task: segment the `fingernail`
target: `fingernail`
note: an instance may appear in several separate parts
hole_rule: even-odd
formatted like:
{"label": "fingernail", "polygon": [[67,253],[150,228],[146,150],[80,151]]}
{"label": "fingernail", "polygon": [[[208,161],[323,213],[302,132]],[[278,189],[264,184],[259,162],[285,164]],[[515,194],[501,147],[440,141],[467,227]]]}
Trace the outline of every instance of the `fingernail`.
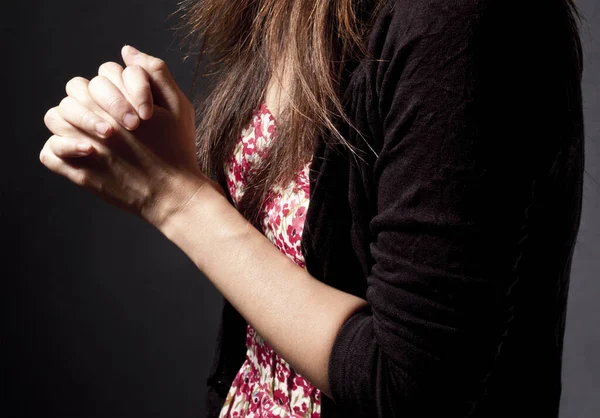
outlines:
{"label": "fingernail", "polygon": [[150,118],[151,116],[151,108],[148,104],[144,104],[140,106],[139,110],[139,114],[142,119],[146,120]]}
{"label": "fingernail", "polygon": [[107,133],[110,127],[107,122],[99,122],[95,124],[95,129],[99,134],[104,135]]}
{"label": "fingernail", "polygon": [[137,49],[130,45],[128,45],[129,51],[130,54],[135,55],[139,53],[139,51]]}
{"label": "fingernail", "polygon": [[138,122],[138,116],[132,113],[126,113],[123,119],[123,121],[126,127],[130,129],[133,129],[137,126]]}

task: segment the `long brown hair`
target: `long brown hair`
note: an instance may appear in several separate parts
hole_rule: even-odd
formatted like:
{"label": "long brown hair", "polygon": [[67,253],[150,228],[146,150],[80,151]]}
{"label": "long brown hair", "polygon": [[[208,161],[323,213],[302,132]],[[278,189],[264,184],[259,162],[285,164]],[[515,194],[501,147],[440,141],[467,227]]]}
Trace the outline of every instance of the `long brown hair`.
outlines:
{"label": "long brown hair", "polygon": [[[194,81],[203,76],[202,88],[210,92],[207,97],[197,96],[196,107],[198,124],[196,137],[198,163],[205,173],[218,180],[224,180],[224,162],[233,150],[241,132],[249,122],[252,113],[264,98],[268,85],[272,78],[287,72],[289,83],[286,87],[286,101],[276,120],[277,137],[255,175],[250,179],[238,209],[252,222],[256,224],[261,204],[269,189],[276,184],[282,185],[291,180],[312,153],[315,138],[320,135],[349,147],[350,151],[357,152],[337,130],[333,121],[339,118],[353,128],[353,124],[345,114],[341,100],[342,78],[346,63],[367,57],[366,39],[377,12],[387,5],[388,0],[182,0],[175,14],[181,14],[181,24],[176,28],[181,35],[182,45],[187,45],[191,53],[198,56]],[[566,23],[570,28],[571,64],[574,72],[566,82],[579,83],[582,70],[582,56],[578,28],[580,18],[573,0],[559,0],[565,11]],[[577,88],[571,84],[570,92]]]}
{"label": "long brown hair", "polygon": [[282,185],[291,180],[311,154],[316,136],[330,134],[329,138],[353,148],[335,128],[335,118],[341,118],[353,126],[344,113],[340,89],[345,63],[366,56],[366,36],[375,15],[386,0],[183,0],[177,9],[182,15],[182,24],[177,28],[182,34],[182,44],[189,46],[192,53],[199,54],[194,81],[199,77],[198,68],[204,68],[202,87],[211,93],[196,101],[198,161],[202,171],[222,181],[225,158],[232,153],[241,132],[249,122],[251,115],[263,99],[270,81],[287,71],[290,82],[286,87],[285,104],[278,113],[276,123],[277,140],[269,147],[268,155],[250,180],[238,208],[250,221],[256,222],[260,206],[268,190],[275,184]]}

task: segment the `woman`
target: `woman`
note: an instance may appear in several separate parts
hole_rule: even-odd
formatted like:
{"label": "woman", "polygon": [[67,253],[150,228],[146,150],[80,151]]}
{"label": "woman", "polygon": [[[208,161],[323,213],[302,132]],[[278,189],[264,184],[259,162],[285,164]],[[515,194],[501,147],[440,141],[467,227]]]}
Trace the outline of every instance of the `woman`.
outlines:
{"label": "woman", "polygon": [[570,0],[519,2],[489,0],[411,1],[205,0],[184,4],[184,26],[193,47],[215,60],[211,94],[198,105],[196,130],[194,108],[177,86],[163,61],[126,46],[121,50],[125,66],[105,62],[91,81],[78,77],[67,82],[67,97],[45,115],[45,122],[52,134],[39,154],[43,165],[151,223],[185,252],[226,299],[212,371],[209,376],[208,416],[558,416],[565,309],[571,260],[580,220],[583,161],[583,132],[580,81],[582,66],[575,7]]}

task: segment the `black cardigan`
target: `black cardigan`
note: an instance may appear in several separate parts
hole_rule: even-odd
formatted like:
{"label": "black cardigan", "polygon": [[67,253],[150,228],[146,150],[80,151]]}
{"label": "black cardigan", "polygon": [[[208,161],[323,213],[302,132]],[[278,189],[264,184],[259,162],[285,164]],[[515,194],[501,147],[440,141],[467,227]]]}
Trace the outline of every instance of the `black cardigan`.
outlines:
{"label": "black cardigan", "polygon": [[[404,417],[409,416],[557,416],[561,389],[561,362],[566,300],[573,249],[580,223],[583,164],[583,126],[578,58],[568,33],[569,25],[559,1],[453,0],[393,0],[378,14],[367,47],[375,59],[349,64],[343,96],[348,115],[362,135],[340,122],[339,129],[358,150],[356,155],[321,138],[316,141],[310,176],[310,201],[302,242],[307,269],[317,279],[366,299],[370,307],[351,316],[336,338],[329,362],[329,379],[333,400],[323,396],[322,416]],[[232,381],[245,358],[245,320],[225,301],[213,367],[208,378],[208,417],[217,416]]]}

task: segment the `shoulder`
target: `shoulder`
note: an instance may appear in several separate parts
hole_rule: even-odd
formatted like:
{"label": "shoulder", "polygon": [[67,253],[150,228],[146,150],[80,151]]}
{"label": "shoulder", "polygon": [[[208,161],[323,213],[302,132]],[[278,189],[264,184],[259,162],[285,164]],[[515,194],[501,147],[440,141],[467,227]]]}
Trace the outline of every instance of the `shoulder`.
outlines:
{"label": "shoulder", "polygon": [[399,48],[418,39],[433,39],[455,35],[459,33],[467,33],[474,25],[481,9],[483,0],[423,0],[419,1],[409,0],[384,0],[384,5],[375,18],[370,40],[371,46],[383,53],[395,48]]}
{"label": "shoulder", "polygon": [[404,80],[413,84],[427,80],[445,80],[458,86],[459,81],[464,80],[465,74],[455,74],[458,72],[465,73],[473,62],[480,44],[477,32],[478,19],[484,0],[385,0],[385,4],[375,17],[368,43],[369,56],[366,60],[366,74],[375,90],[375,97],[394,94],[396,84]]}
{"label": "shoulder", "polygon": [[484,0],[423,0],[419,1],[409,0],[385,0],[385,4],[383,8],[384,12],[393,15],[395,20],[410,19],[417,19],[424,22],[430,22],[461,16],[467,16],[475,14],[479,9]]}
{"label": "shoulder", "polygon": [[425,61],[438,61],[441,57],[464,53],[472,54],[479,39],[477,34],[478,20],[483,2],[487,0],[384,0],[384,4],[372,21],[372,25],[367,44],[367,66],[371,69],[370,76],[380,77],[391,67],[400,67]]}

